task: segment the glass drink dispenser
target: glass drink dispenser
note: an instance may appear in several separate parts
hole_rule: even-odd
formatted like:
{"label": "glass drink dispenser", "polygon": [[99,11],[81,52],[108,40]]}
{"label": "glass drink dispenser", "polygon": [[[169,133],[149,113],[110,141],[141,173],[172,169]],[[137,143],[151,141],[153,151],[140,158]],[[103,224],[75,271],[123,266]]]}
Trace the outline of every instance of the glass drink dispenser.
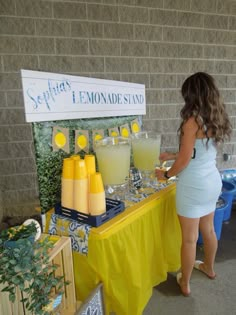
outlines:
{"label": "glass drink dispenser", "polygon": [[96,140],[94,146],[98,165],[98,169],[102,176],[103,182],[104,183],[107,197],[117,199],[124,199],[125,190],[128,190],[128,185],[130,166],[131,144],[130,138],[120,137],[108,137],[98,140]]}
{"label": "glass drink dispenser", "polygon": [[132,135],[132,142],[133,162],[135,167],[138,168],[141,173],[142,177],[143,185],[148,186],[155,180],[154,173],[155,167],[160,165],[159,157],[160,153],[161,139],[161,135],[154,132],[148,131],[142,131]]}

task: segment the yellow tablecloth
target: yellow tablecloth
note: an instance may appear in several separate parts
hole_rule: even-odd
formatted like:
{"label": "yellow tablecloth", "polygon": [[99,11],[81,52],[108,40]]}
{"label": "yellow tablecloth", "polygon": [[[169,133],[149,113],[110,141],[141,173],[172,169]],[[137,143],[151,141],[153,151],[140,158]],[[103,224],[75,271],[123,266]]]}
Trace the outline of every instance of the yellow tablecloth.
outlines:
{"label": "yellow tablecloth", "polygon": [[103,283],[107,315],[112,311],[119,315],[141,315],[146,305],[152,294],[153,287],[166,280],[168,272],[178,271],[180,264],[180,256],[181,234],[175,206],[175,183],[166,188],[162,191],[155,193],[144,200],[127,209],[117,217],[97,228],[92,228],[90,232],[88,256],[84,256],[76,252],[73,252],[75,281],[77,295],[77,299],[83,301],[100,281]]}

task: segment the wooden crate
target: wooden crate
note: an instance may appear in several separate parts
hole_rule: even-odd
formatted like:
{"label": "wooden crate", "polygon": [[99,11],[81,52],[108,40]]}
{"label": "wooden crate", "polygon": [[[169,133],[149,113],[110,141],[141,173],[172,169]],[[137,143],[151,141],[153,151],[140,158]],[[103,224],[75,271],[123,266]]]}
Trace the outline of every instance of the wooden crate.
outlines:
{"label": "wooden crate", "polygon": [[[50,236],[50,238],[55,242],[53,247],[50,253],[50,261],[55,264],[59,266],[56,271],[56,275],[64,276],[65,280],[70,284],[64,287],[64,293],[62,299],[62,303],[57,313],[58,314],[74,314],[76,310],[76,302],[73,265],[71,245],[71,241],[69,237]],[[2,288],[0,284],[0,315],[32,315],[32,313],[25,311],[23,306],[21,302],[21,295],[19,290],[17,290],[17,297],[14,303],[9,302],[8,293],[1,292]],[[45,235],[42,236],[45,237]]]}

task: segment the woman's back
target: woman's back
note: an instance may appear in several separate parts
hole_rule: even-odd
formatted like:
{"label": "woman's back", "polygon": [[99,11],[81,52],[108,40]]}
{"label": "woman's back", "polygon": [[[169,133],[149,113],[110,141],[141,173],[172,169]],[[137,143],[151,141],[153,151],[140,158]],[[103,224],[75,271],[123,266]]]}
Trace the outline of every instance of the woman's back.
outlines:
{"label": "woman's back", "polygon": [[216,156],[217,152],[214,141],[211,138],[207,143],[207,138],[202,138],[204,139],[196,139],[192,158],[190,162],[186,168],[178,175],[180,175],[183,173],[188,172],[191,174],[196,173],[198,176],[198,174],[202,176],[209,174],[209,172],[215,171],[216,169]]}

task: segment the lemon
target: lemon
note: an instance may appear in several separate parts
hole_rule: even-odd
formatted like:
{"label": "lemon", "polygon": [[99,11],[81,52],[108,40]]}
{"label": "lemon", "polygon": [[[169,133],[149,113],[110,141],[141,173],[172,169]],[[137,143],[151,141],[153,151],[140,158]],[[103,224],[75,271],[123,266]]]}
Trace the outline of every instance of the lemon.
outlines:
{"label": "lemon", "polygon": [[116,131],[112,130],[111,133],[112,138],[113,137],[117,137],[118,135],[118,133]]}
{"label": "lemon", "polygon": [[102,139],[102,136],[100,134],[96,134],[94,138],[95,141],[98,140]]}
{"label": "lemon", "polygon": [[55,136],[55,141],[56,145],[60,148],[64,147],[66,143],[66,139],[65,135],[61,132],[58,132]]}
{"label": "lemon", "polygon": [[136,133],[140,131],[138,123],[134,122],[132,125],[132,130],[135,134]]}
{"label": "lemon", "polygon": [[86,136],[82,134],[83,135],[79,135],[77,139],[77,143],[78,147],[81,147],[79,148],[84,149],[87,145],[87,140]]}
{"label": "lemon", "polygon": [[124,137],[129,137],[129,132],[127,128],[122,128],[121,136],[122,135]]}

